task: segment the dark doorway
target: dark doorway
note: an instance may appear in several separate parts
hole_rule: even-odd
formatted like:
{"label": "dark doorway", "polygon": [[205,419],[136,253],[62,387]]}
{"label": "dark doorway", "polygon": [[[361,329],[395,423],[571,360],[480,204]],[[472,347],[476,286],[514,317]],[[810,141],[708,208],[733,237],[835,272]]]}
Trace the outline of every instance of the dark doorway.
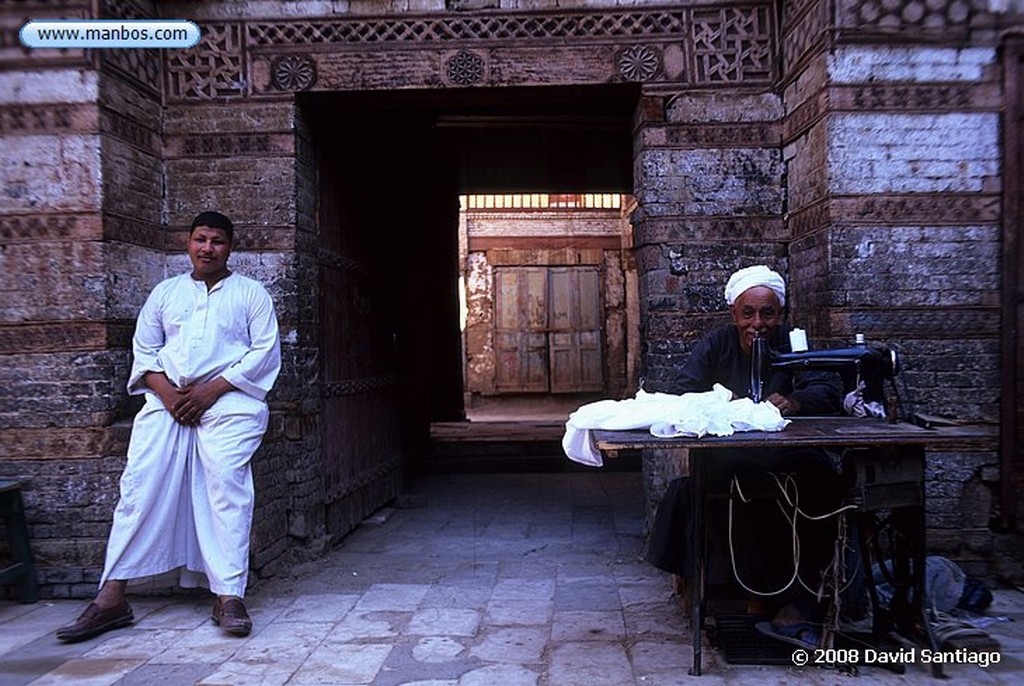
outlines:
{"label": "dark doorway", "polygon": [[460,194],[491,192],[632,192],[632,148],[631,123],[639,94],[635,86],[305,94],[298,102],[308,126],[319,176],[316,251],[320,282],[322,430],[327,469],[336,475],[327,492],[348,493],[356,483],[378,479],[398,453],[405,473],[418,471],[429,448],[431,423],[465,419],[459,310],[458,218]]}

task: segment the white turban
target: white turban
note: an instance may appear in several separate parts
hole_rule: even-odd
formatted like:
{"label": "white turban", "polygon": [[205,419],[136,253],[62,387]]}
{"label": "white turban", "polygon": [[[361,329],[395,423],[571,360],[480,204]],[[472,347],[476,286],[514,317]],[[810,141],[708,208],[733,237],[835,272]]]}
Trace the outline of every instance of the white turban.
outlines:
{"label": "white turban", "polygon": [[741,294],[751,288],[761,286],[769,288],[777,295],[780,306],[785,306],[785,282],[780,274],[763,265],[756,265],[736,271],[729,279],[725,288],[725,297],[728,304],[732,305]]}

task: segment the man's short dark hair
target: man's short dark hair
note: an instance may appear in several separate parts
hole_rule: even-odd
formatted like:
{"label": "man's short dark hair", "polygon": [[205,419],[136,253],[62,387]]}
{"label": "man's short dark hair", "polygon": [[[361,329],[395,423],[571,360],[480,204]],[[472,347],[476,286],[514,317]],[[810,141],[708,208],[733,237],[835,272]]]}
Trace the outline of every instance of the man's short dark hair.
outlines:
{"label": "man's short dark hair", "polygon": [[190,230],[190,235],[198,226],[204,226],[225,231],[229,242],[233,242],[233,225],[230,219],[221,213],[213,211],[205,211],[196,216],[191,225]]}

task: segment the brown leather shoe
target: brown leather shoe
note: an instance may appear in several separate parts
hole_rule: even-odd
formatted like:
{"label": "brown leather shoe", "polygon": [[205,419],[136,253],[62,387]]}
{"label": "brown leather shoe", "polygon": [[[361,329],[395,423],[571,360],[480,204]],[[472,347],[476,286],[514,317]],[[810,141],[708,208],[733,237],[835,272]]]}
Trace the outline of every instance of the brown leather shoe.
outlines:
{"label": "brown leather shoe", "polygon": [[132,609],[126,600],[122,599],[120,603],[112,608],[103,609],[92,602],[73,624],[56,629],[56,637],[61,641],[71,643],[90,639],[107,631],[129,625],[134,619]]}
{"label": "brown leather shoe", "polygon": [[218,597],[214,605],[212,617],[214,623],[218,625],[226,632],[237,636],[246,636],[251,632],[252,623],[242,599],[233,597],[223,601]]}

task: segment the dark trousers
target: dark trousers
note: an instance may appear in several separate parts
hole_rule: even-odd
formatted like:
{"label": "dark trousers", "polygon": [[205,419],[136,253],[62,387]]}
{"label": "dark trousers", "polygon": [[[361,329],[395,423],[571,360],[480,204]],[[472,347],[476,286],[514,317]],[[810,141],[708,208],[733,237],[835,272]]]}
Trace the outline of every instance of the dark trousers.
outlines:
{"label": "dark trousers", "polygon": [[[781,589],[793,576],[795,556],[799,558],[800,576],[808,586],[816,588],[833,555],[837,519],[833,517],[819,522],[797,517],[798,555],[794,553],[793,526],[790,519],[794,511],[779,489],[780,482],[804,513],[815,517],[839,508],[842,491],[842,481],[830,455],[821,449],[727,449],[701,449],[701,455],[691,458],[704,460],[706,480],[705,517],[707,536],[707,583],[723,584],[735,581],[730,543],[735,556],[736,574],[745,585],[758,592],[767,593]],[[695,496],[692,479],[685,477],[671,481],[659,506],[647,550],[646,560],[660,569],[691,579],[696,568],[695,551],[696,532],[692,524],[692,504]],[[746,502],[736,492],[730,493],[730,484],[735,476]],[[730,500],[732,504],[731,533],[729,513]],[[801,587],[795,581],[791,590]]]}

